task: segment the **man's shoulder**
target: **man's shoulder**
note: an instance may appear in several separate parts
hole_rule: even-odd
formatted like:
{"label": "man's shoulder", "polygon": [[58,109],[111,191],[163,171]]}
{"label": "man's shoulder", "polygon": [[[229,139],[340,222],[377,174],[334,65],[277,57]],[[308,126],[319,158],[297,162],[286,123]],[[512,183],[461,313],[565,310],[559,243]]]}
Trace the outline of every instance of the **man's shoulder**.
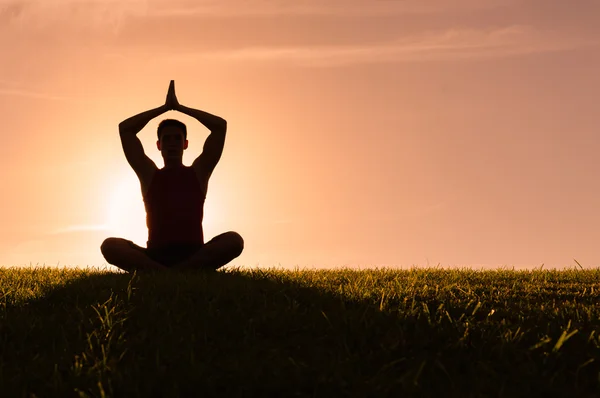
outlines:
{"label": "man's shoulder", "polygon": [[203,162],[201,161],[196,161],[189,167],[194,170],[194,171],[198,177],[204,179],[208,179],[213,171]]}

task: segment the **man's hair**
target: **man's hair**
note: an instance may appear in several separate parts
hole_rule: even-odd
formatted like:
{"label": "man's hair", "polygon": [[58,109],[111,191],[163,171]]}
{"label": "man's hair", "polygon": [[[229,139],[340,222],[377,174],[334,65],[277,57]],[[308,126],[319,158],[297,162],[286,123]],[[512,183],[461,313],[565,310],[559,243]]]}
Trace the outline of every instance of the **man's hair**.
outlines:
{"label": "man's hair", "polygon": [[162,121],[161,121],[157,129],[157,135],[159,140],[160,140],[161,130],[166,127],[172,126],[177,127],[183,130],[184,138],[184,140],[187,139],[187,129],[185,124],[177,120],[173,119],[166,119]]}

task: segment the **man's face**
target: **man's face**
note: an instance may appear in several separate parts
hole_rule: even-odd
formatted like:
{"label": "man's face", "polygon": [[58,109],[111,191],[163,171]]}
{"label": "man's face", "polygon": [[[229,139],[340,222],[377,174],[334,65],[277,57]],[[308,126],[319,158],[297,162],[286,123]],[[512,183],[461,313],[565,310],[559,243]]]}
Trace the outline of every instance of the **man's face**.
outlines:
{"label": "man's face", "polygon": [[161,151],[163,158],[180,158],[183,156],[183,152],[188,146],[188,141],[184,139],[184,133],[179,127],[173,126],[168,126],[161,129],[160,139],[157,143],[157,148]]}

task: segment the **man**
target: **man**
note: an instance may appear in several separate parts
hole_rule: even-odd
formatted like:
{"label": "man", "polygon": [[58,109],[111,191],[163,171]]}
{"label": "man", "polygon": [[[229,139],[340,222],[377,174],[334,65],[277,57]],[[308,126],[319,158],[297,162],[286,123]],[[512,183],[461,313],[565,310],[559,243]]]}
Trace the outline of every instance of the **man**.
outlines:
{"label": "man", "polygon": [[[107,238],[101,245],[101,251],[107,262],[129,272],[152,270],[179,269],[216,270],[240,255],[244,244],[242,237],[237,232],[226,232],[205,243],[202,229],[203,207],[209,179],[221,156],[225,139],[227,124],[225,120],[217,116],[179,104],[175,94],[174,81],[171,81],[164,105],[128,118],[118,125],[122,146],[127,160],[139,178],[145,207],[148,232],[147,248],[140,247],[129,240],[112,237]],[[137,135],[150,120],[170,110],[176,110],[195,118],[211,131],[205,142],[202,154],[196,158],[190,168],[182,164],[183,152],[188,146],[186,125],[174,119],[165,119],[159,124],[157,147],[161,152],[165,166],[159,170],[152,160],[145,155],[142,144]]]}

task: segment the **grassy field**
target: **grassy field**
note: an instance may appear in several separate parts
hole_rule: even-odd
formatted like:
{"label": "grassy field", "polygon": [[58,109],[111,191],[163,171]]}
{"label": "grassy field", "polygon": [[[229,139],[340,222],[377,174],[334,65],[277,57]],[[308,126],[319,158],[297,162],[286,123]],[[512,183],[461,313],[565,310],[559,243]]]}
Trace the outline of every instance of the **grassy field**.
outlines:
{"label": "grassy field", "polygon": [[151,397],[172,396],[267,397],[389,397],[600,397],[600,270],[549,271],[486,271],[433,269],[393,270],[232,270],[214,273],[122,274],[87,270],[0,268],[0,397],[83,396]]}

